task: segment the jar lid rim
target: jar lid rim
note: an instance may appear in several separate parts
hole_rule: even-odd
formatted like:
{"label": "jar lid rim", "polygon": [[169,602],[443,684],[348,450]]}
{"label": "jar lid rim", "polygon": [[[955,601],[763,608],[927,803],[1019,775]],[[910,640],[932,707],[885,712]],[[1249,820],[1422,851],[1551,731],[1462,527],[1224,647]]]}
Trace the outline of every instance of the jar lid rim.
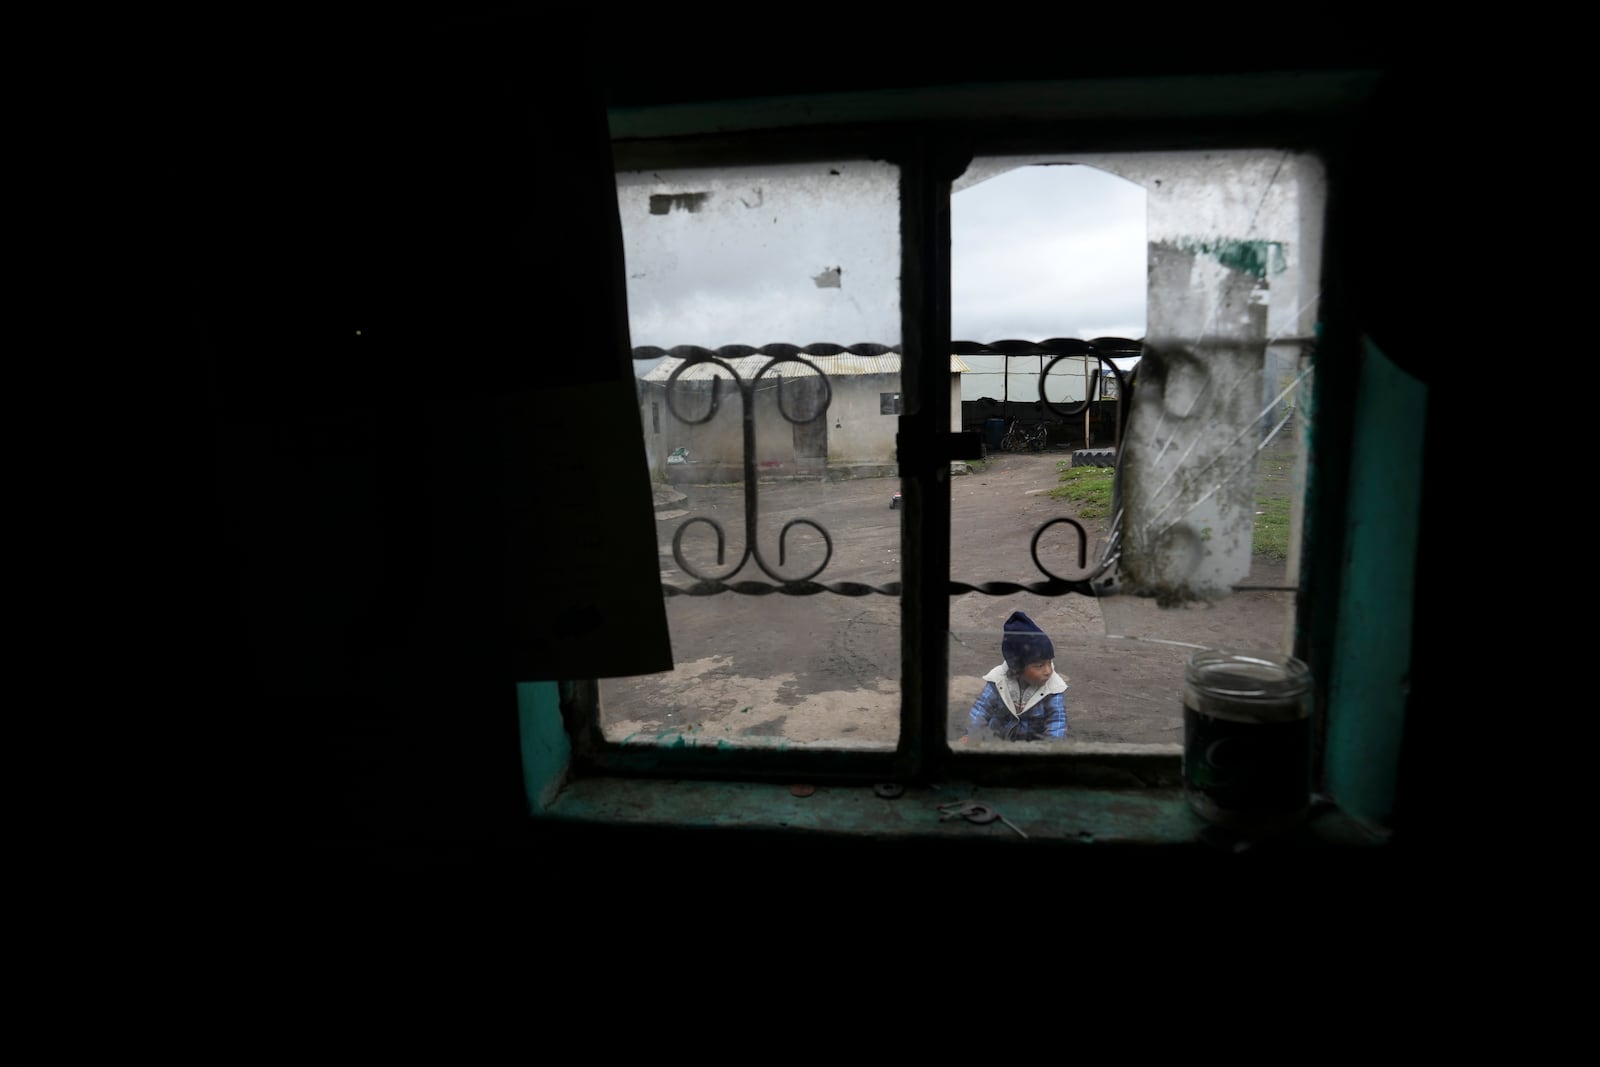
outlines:
{"label": "jar lid rim", "polygon": [[1309,668],[1303,661],[1291,656],[1276,658],[1264,655],[1205,650],[1191,657],[1188,668],[1190,681],[1205,685],[1211,693],[1238,699],[1279,699],[1302,694],[1310,689],[1311,681]]}

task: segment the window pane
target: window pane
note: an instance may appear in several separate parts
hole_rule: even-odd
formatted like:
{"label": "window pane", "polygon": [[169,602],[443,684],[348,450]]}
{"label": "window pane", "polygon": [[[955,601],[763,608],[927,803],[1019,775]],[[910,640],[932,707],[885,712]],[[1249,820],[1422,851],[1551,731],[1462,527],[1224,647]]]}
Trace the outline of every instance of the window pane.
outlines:
{"label": "window pane", "polygon": [[[1097,359],[1062,359],[1052,368],[1041,398],[1038,375],[1047,357],[991,357],[1026,373],[1007,375],[963,403],[963,428],[984,431],[992,447],[968,478],[952,479],[952,573],[959,582],[1027,585],[1097,576],[1117,594],[1103,597],[965,593],[951,603],[951,736],[958,736],[986,672],[1000,664],[1004,619],[1023,610],[1052,639],[1074,741],[1180,744],[1182,665],[1195,647],[1291,650],[1306,451],[1303,444],[1321,250],[1322,176],[1318,161],[1279,150],[977,160],[952,198],[953,286],[967,276],[963,250],[985,265],[981,284],[952,292],[952,338],[974,340],[1125,337],[1145,342],[1142,359],[1115,361],[1132,375],[1074,417],[1063,417],[1046,406],[1093,396]],[[1028,302],[998,299],[1029,284],[1009,281],[1001,268],[1063,259],[1109,264],[1102,276],[1056,274],[1052,286]],[[1016,448],[1010,422],[1043,420],[1050,431],[1042,448]],[[1010,236],[1010,253],[961,236],[973,224]],[[1052,189],[1042,180],[1052,171],[1102,177]],[[1088,534],[1087,566],[1079,566],[1077,534],[1062,518],[1079,520]],[[966,200],[969,191],[997,190],[1020,174],[1029,176],[990,201]],[[1131,246],[1143,266],[1134,277],[1125,269]],[[1075,200],[1076,214],[1060,209],[1062,198]],[[1036,562],[1030,546],[1042,526]]]}
{"label": "window pane", "polygon": [[895,446],[898,407],[883,400],[901,393],[898,172],[892,165],[860,161],[747,168],[618,174],[640,409],[656,497],[662,579],[676,667],[666,674],[601,682],[601,723],[606,739],[646,745],[895,746],[900,724],[900,517]]}

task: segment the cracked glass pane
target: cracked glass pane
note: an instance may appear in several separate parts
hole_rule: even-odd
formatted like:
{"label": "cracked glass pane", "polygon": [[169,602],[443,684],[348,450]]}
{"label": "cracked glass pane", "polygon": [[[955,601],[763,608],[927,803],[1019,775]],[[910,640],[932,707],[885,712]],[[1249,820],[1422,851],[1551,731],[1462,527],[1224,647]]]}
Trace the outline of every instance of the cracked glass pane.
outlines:
{"label": "cracked glass pane", "polygon": [[[1103,596],[965,593],[951,599],[949,737],[959,743],[1006,747],[1000,736],[1033,736],[1023,716],[998,715],[1001,730],[960,742],[985,676],[1001,665],[1006,622],[1018,610],[1047,637],[1067,709],[1068,737],[1048,747],[1181,745],[1183,663],[1196,647],[1289,652],[1293,643],[1312,342],[1316,329],[1324,181],[1318,160],[1286,151],[1248,151],[980,158],[956,184],[953,199],[953,339],[974,340],[1122,337],[1142,342],[1138,359],[1113,361],[1128,374],[1112,393],[1095,387],[1096,358],[1059,359],[1039,385],[1050,356],[979,357],[1011,370],[964,407],[963,429],[984,431],[988,453],[967,479],[952,480],[952,578],[973,584],[1033,586],[1050,578],[1094,580]],[[962,225],[977,222],[992,234],[1012,234],[1013,248],[973,241],[974,256],[992,277],[996,264],[1030,258],[1046,219],[1057,219],[1056,256],[1105,267],[1100,273],[1054,274],[1056,317],[1029,317],[1018,301],[999,317],[963,319]],[[1075,217],[1021,194],[967,207],[968,192],[1075,171],[1083,177],[1055,194],[1094,206]],[[1125,263],[1131,249],[1141,261],[1136,284],[1146,303],[1132,313]],[[1021,441],[1011,428],[1034,423],[1047,429],[1042,446]],[[978,523],[998,506],[1013,527],[996,535]],[[1098,397],[1068,418],[1049,405],[1076,404],[1088,395]],[[1140,232],[1112,221],[1138,217]]]}

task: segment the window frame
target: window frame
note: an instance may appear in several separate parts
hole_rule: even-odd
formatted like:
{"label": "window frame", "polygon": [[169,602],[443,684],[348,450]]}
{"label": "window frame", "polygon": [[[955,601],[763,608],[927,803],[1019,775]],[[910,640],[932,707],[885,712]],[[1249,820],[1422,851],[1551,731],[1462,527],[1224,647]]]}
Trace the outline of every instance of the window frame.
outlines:
{"label": "window frame", "polygon": [[584,678],[562,685],[561,713],[572,748],[565,776],[861,783],[960,780],[1000,786],[1081,785],[1114,781],[1139,788],[1170,789],[1181,784],[1180,746],[1149,746],[1160,751],[964,751],[946,741],[951,510],[948,462],[953,456],[946,375],[923,373],[944,363],[928,354],[950,352],[950,186],[971,159],[983,156],[1257,148],[1287,149],[1318,155],[1328,174],[1316,388],[1318,462],[1305,485],[1308,553],[1301,571],[1294,653],[1313,665],[1325,732],[1336,624],[1356,343],[1337,285],[1340,157],[1377,76],[1368,70],[1196,78],[1189,97],[1170,79],[1129,79],[1108,99],[1103,83],[1057,83],[999,87],[942,88],[901,94],[874,93],[612,110],[615,169],[704,167],[862,158],[883,159],[900,167],[902,353],[900,457],[906,539],[902,556],[902,731],[894,751],[870,750],[628,746],[605,741],[598,723],[598,683]]}

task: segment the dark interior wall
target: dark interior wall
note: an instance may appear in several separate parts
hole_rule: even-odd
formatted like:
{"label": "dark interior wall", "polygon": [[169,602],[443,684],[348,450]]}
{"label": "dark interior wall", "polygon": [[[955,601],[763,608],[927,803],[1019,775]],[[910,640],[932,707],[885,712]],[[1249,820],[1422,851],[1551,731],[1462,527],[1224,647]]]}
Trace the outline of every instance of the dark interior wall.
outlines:
{"label": "dark interior wall", "polygon": [[[527,363],[525,355],[616,328],[614,266],[595,198],[611,190],[590,171],[565,165],[596,135],[601,104],[949,82],[1008,79],[1026,65],[987,57],[968,67],[815,34],[788,37],[788,55],[741,66],[736,83],[707,61],[705,34],[642,26],[586,40],[531,20],[309,24],[206,43],[195,57],[195,86],[177,96],[183,141],[173,171],[189,225],[184,253],[185,334],[206,392],[213,492],[207,508],[201,608],[186,628],[214,715],[192,748],[208,795],[206,843],[253,859],[539,864],[528,840],[497,558],[481,549],[506,535],[484,397],[528,384],[530,375],[609,375],[615,367]],[[1171,47],[1124,55],[1088,49],[1068,72],[1046,63],[1027,67],[1037,77],[1263,68],[1260,52]],[[1424,709],[1407,756],[1416,781],[1427,781],[1437,720]],[[1310,65],[1371,60],[1367,46],[1332,41],[1296,57]],[[567,856],[591,845],[566,832],[543,843]],[[1425,646],[1419,683],[1446,688]],[[1430,495],[1423,535],[1438,537],[1440,500]],[[653,842],[653,834],[616,832],[593,841]],[[1405,795],[1425,826],[1427,790]],[[1436,611],[1418,610],[1418,627],[1443,624]]]}
{"label": "dark interior wall", "polygon": [[[398,19],[280,26],[210,44],[194,91],[180,99],[191,134],[175,167],[185,200],[189,337],[208,388],[214,463],[210,600],[194,631],[218,703],[229,710],[200,739],[223,841],[256,856],[487,853],[526,827],[500,547],[510,531],[493,418],[495,400],[537,383],[548,389],[629,374],[620,334],[604,115],[578,47],[520,21],[456,19],[411,24]],[[535,364],[529,353],[581,349],[588,358]]]}

